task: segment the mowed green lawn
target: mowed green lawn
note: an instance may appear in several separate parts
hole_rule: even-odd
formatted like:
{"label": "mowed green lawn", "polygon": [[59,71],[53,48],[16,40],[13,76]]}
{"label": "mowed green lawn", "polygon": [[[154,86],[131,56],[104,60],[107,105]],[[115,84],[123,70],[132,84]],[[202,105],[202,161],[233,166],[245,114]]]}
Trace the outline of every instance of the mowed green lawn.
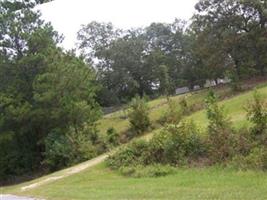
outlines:
{"label": "mowed green lawn", "polygon": [[165,177],[157,178],[126,178],[107,169],[103,163],[82,173],[48,184],[27,192],[21,193],[10,190],[9,192],[14,193],[42,198],[46,198],[46,200],[127,200],[143,200],[148,199],[152,200],[159,199],[170,200],[174,199],[181,200],[267,200],[267,174],[262,172],[238,172],[233,170],[227,169],[205,168],[207,169],[178,169],[176,174]]}
{"label": "mowed green lawn", "polygon": [[[157,178],[130,178],[124,177],[108,169],[104,163],[75,175],[47,184],[25,192],[21,192],[18,186],[2,188],[2,192],[7,193],[45,198],[47,200],[66,200],[115,199],[181,199],[195,200],[196,199],[213,200],[218,199],[233,200],[267,200],[267,173],[252,171],[241,172],[235,170],[218,168],[188,169],[177,169],[176,174],[165,177]],[[242,125],[247,124],[245,107],[252,98],[253,92],[251,91],[229,99],[220,102],[236,128],[240,128]],[[207,124],[206,111],[202,110],[188,117],[192,119],[204,129]],[[158,114],[154,119],[158,118],[165,110],[167,106],[163,99],[153,102],[155,106],[151,106],[151,116],[154,112]],[[202,102],[208,91],[203,91],[188,97],[188,100],[194,102]],[[267,97],[267,87],[262,87],[257,90],[265,97]],[[111,121],[115,117],[119,118],[120,113],[113,114],[105,118]],[[161,130],[156,128],[149,136]],[[125,128],[128,126],[119,125]],[[118,123],[113,122],[116,126]],[[179,96],[173,98],[180,98]]]}

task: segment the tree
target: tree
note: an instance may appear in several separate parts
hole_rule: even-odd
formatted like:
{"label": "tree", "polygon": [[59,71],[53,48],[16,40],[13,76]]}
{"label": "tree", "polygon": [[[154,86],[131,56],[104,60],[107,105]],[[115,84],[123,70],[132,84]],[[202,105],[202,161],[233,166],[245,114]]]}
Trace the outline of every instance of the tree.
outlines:
{"label": "tree", "polygon": [[204,53],[203,58],[208,61],[206,65],[215,66],[215,72],[222,70],[223,73],[226,68],[232,68],[237,74],[241,78],[245,77],[252,74],[259,74],[264,75],[265,71],[264,67],[266,62],[264,49],[266,49],[265,37],[266,31],[266,19],[264,10],[266,9],[266,1],[258,1],[234,0],[224,1],[206,0],[204,1],[199,1],[196,7],[198,14],[194,16],[194,22],[195,26],[199,31],[199,39],[200,43],[199,47],[201,47],[200,51]]}
{"label": "tree", "polygon": [[[184,66],[182,61],[184,57],[184,39],[185,35],[184,32],[185,22],[180,20],[176,19],[174,23],[170,24],[162,23],[152,23],[151,25],[144,29],[144,36],[147,43],[146,52],[147,50],[147,57],[146,61],[147,65],[154,69],[154,74],[155,80],[162,82],[162,66],[166,66],[167,73],[165,73],[169,78],[170,88],[169,92],[172,93],[174,92],[174,88],[180,85],[181,74]],[[160,86],[159,91],[161,95],[165,93]]]}
{"label": "tree", "polygon": [[168,96],[172,93],[171,82],[170,84],[170,79],[167,66],[163,65],[162,64],[159,68],[160,73],[159,77],[160,83],[160,90],[161,94],[163,94],[167,96]]}
{"label": "tree", "polygon": [[[78,34],[78,38],[80,42],[79,47],[83,52],[88,61],[97,59],[99,61],[94,65],[97,68],[98,74],[97,78],[106,90],[106,93],[110,91],[118,97],[121,102],[129,101],[132,98],[137,94],[141,96],[151,93],[152,82],[150,66],[144,65],[144,59],[146,43],[139,30],[129,30],[121,35],[121,31],[116,29],[110,24],[104,24],[93,22],[83,27]],[[92,53],[87,53],[89,51]]]}
{"label": "tree", "polygon": [[0,90],[0,160],[0,179],[2,180],[11,176],[21,175],[39,169],[44,158],[45,146],[44,142],[47,136],[52,132],[63,135],[74,128],[76,134],[86,131],[85,127],[93,127],[95,121],[100,117],[100,109],[95,100],[96,85],[95,84],[95,71],[83,62],[80,58],[76,58],[74,54],[70,53],[64,53],[57,45],[62,39],[54,30],[50,24],[45,24],[40,18],[40,14],[31,9],[35,4],[28,1],[17,1],[11,2],[2,0],[0,8],[0,78],[1,83]]}
{"label": "tree", "polygon": [[[118,38],[121,34],[121,30],[115,29],[115,27],[110,23],[101,23],[94,21],[86,25],[83,25],[81,29],[78,33],[77,38],[79,42],[78,44],[78,48],[82,51],[82,53],[89,62],[93,62],[92,61],[93,58],[97,58],[101,62],[105,62],[105,48],[108,48],[112,41]],[[109,66],[104,66],[107,67]]]}

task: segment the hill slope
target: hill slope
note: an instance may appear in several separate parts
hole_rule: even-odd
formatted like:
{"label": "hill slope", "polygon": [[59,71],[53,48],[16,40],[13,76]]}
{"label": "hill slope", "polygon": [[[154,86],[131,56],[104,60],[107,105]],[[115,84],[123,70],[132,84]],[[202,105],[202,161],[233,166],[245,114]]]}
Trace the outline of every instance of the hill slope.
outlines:
{"label": "hill slope", "polygon": [[[142,178],[138,179],[132,178],[127,178],[109,170],[103,163],[96,166],[85,169],[80,173],[66,177],[62,179],[53,181],[31,189],[22,191],[21,188],[28,185],[36,182],[36,181],[2,189],[3,193],[9,193],[21,195],[41,197],[50,200],[68,200],[73,199],[77,200],[86,199],[267,199],[267,174],[260,172],[238,172],[234,170],[217,168],[193,169],[177,169],[176,175],[159,178]],[[220,102],[224,107],[237,129],[243,124],[247,124],[244,107],[252,96],[252,91],[244,93],[234,97],[229,98],[229,90],[224,88],[216,91],[223,97],[228,98]],[[106,116],[100,123],[106,123],[117,126],[116,128],[121,127],[120,131],[122,132],[128,129],[128,121],[122,118],[123,112],[119,112]],[[152,120],[156,122],[160,117],[164,111],[167,105],[165,99],[161,99],[150,102]],[[207,123],[205,113],[205,109],[192,114],[189,118],[193,119],[204,129]],[[208,91],[202,91],[188,96],[189,103],[202,103]],[[258,90],[262,95],[267,96],[267,87],[263,86]],[[159,129],[155,129],[151,134],[160,130],[160,126]],[[179,95],[175,99],[182,98]],[[114,122],[114,119],[119,120]],[[102,130],[104,131],[107,125]],[[38,180],[45,180],[43,178]]]}

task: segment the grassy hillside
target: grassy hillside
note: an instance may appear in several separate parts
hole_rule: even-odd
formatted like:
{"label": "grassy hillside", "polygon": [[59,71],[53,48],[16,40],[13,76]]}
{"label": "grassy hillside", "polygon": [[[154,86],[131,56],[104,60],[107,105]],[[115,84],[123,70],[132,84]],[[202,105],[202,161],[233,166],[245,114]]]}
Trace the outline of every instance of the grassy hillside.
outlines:
{"label": "grassy hillside", "polygon": [[[253,98],[253,91],[250,91],[240,95],[234,97],[220,102],[220,106],[223,106],[225,111],[227,115],[233,123],[234,127],[239,128],[244,125],[249,125],[248,121],[246,119],[246,107],[251,99]],[[197,122],[197,124],[203,128],[205,128],[207,125],[206,111],[205,110],[201,110],[191,115],[189,118]],[[267,87],[264,85],[258,87],[258,90],[261,95],[265,98],[267,97]]]}
{"label": "grassy hillside", "polygon": [[[127,118],[127,110],[122,110],[106,115],[100,120],[98,122],[98,128],[100,132],[100,134],[105,134],[107,130],[108,129],[112,127],[116,129],[119,133],[123,133],[127,131],[128,130],[130,126],[129,122]],[[167,108],[167,102],[166,98],[163,97],[149,102],[148,104],[150,109],[150,113],[149,115],[153,125],[157,125],[158,120],[163,116]],[[207,89],[199,91],[190,94],[180,95],[172,97],[170,98],[173,100],[178,101],[182,98],[186,98],[189,105],[200,105],[204,103],[204,100],[208,93]],[[228,98],[232,96],[233,95],[230,89],[226,86],[224,87],[220,87],[215,90],[216,93],[219,97],[224,98]]]}
{"label": "grassy hillside", "polygon": [[[80,173],[36,188],[25,192],[20,191],[20,186],[10,187],[1,189],[5,193],[9,193],[30,196],[44,197],[48,200],[76,200],[99,199],[188,199],[192,200],[197,199],[239,199],[245,200],[256,199],[258,200],[267,198],[267,174],[262,172],[255,172],[249,171],[245,172],[241,172],[229,169],[214,168],[194,169],[178,169],[174,175],[158,178],[130,178],[124,177],[108,169],[103,163],[95,167],[84,171]],[[216,91],[218,95],[226,99],[220,102],[237,129],[244,124],[249,124],[246,120],[246,113],[244,108],[248,102],[252,97],[253,91],[246,92],[237,96],[233,96],[228,88],[221,88]],[[123,112],[117,112],[104,117],[99,123],[102,132],[112,126],[121,132],[126,131],[129,127],[129,123],[127,119],[123,119]],[[161,117],[167,107],[165,98],[163,98],[149,102],[150,110],[150,114],[154,123]],[[206,113],[204,109],[193,114],[188,117],[194,120],[203,128],[207,126]],[[187,99],[190,104],[198,104],[202,103],[208,91],[201,91],[188,96]],[[259,92],[267,98],[267,87],[264,85],[259,88]],[[160,127],[151,132],[150,135],[162,129]],[[172,97],[177,100],[183,96]]]}

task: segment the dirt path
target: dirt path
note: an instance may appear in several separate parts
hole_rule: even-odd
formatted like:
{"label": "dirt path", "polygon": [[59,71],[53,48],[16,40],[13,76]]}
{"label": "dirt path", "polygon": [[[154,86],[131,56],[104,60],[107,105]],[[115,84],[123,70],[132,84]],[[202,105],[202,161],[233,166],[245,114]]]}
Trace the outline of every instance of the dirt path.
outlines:
{"label": "dirt path", "polygon": [[[54,181],[59,180],[72,175],[80,172],[84,170],[94,166],[102,162],[107,158],[109,154],[105,154],[88,161],[75,166],[61,171],[53,174],[44,179],[41,180],[26,186],[21,187],[21,191],[25,191],[30,190],[48,183],[50,183]],[[19,198],[18,200],[20,200]],[[24,200],[23,198],[22,200]],[[26,198],[25,200],[27,200]],[[30,198],[29,200],[31,200]]]}

